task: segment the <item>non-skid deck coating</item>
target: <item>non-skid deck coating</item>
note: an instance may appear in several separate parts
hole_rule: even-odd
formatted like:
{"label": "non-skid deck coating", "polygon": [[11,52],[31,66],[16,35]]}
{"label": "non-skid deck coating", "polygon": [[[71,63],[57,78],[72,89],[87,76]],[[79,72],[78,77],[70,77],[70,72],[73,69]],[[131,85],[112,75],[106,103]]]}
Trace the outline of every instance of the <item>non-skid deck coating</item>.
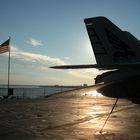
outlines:
{"label": "non-skid deck coating", "polygon": [[114,99],[102,97],[95,97],[86,95],[84,91],[80,91],[81,95],[77,97],[77,92],[72,91],[65,94],[53,96],[45,99],[23,100],[18,99],[0,100],[0,140],[61,140],[140,140],[140,105],[133,104],[127,100],[119,100],[117,106],[114,111],[106,125],[103,131],[103,136],[99,132],[102,127],[104,122],[107,117],[107,114],[110,112],[112,105],[115,101]]}

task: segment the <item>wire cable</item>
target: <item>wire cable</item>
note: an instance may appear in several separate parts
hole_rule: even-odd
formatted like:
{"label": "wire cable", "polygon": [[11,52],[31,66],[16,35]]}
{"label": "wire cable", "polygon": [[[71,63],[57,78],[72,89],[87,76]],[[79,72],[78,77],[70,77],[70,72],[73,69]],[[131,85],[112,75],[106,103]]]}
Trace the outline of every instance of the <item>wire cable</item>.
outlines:
{"label": "wire cable", "polygon": [[110,117],[110,116],[112,113],[117,103],[119,98],[118,97],[115,101],[115,102],[109,114],[108,115],[108,116],[105,121],[100,131],[99,132],[101,135],[102,133],[102,132],[107,122]]}

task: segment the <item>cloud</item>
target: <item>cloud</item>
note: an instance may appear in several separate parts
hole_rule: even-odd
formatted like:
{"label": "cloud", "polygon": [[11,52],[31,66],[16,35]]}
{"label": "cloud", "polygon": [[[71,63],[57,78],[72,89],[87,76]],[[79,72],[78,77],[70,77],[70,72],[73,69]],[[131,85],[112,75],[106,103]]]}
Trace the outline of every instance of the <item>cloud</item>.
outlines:
{"label": "cloud", "polygon": [[33,38],[29,38],[29,41],[26,42],[28,43],[35,47],[39,46],[43,46],[43,44],[41,40],[38,40]]}
{"label": "cloud", "polygon": [[[30,62],[36,64],[40,65],[39,66],[39,69],[43,71],[49,70],[48,66],[57,65],[65,65],[69,64],[67,63],[63,60],[59,58],[49,57],[51,56],[45,55],[32,53],[23,51],[19,49],[14,46],[11,46],[11,57],[14,59],[26,62]],[[77,78],[84,79],[92,79],[98,74],[100,74],[100,71],[96,69],[83,69],[81,70],[68,70],[67,73],[69,75]]]}
{"label": "cloud", "polygon": [[[76,83],[80,82],[81,83],[85,81],[87,83],[91,83],[89,82],[94,81],[94,77],[98,74],[99,74],[99,71],[96,69],[91,69],[73,70],[66,70],[62,71],[55,70],[48,68],[49,66],[58,65],[65,65],[69,64],[65,62],[65,59],[63,60],[59,58],[53,57],[46,55],[38,54],[25,51],[23,51],[12,45],[11,46],[11,58],[17,60],[17,61],[21,61],[27,64],[28,66],[33,68],[34,70],[51,73],[52,74],[53,72],[53,76],[49,79],[53,79],[56,75],[55,76],[55,72],[57,75],[62,74],[63,76],[61,77],[60,75],[60,77],[58,76],[56,81],[60,84],[61,83],[63,83],[62,84],[71,82],[72,83]],[[8,53],[5,53],[5,55],[8,55]],[[62,81],[59,83],[59,79],[61,79],[60,81]],[[60,74],[60,71],[62,73]],[[62,78],[62,77],[63,77],[63,81]]]}
{"label": "cloud", "polygon": [[99,75],[99,71],[96,69],[85,69],[83,70],[71,70],[67,73],[70,74],[70,75],[78,78],[87,79],[94,79],[97,75],[98,73]]}
{"label": "cloud", "polygon": [[80,78],[89,79],[90,78],[91,80],[91,76],[90,76],[86,74],[86,75],[82,73],[84,72],[79,72],[72,70],[68,72],[69,74],[75,77]]}
{"label": "cloud", "polygon": [[67,60],[71,59],[69,57],[65,57],[66,61]]}
{"label": "cloud", "polygon": [[43,65],[65,65],[66,63],[62,60],[58,58],[51,57],[46,55],[38,54],[27,52],[20,50],[14,46],[11,46],[11,57],[14,59],[20,60],[26,62],[30,62],[39,63]]}

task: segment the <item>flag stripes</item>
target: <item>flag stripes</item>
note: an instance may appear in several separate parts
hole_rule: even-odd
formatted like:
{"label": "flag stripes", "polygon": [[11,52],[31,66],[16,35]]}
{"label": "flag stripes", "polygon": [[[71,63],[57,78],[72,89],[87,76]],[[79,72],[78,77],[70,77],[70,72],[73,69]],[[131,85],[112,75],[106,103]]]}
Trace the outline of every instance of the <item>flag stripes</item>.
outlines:
{"label": "flag stripes", "polygon": [[4,53],[9,51],[9,45],[10,39],[8,39],[8,40],[1,44],[0,47],[0,54]]}
{"label": "flag stripes", "polygon": [[9,46],[2,46],[4,47],[0,47],[0,54],[4,53],[9,51]]}

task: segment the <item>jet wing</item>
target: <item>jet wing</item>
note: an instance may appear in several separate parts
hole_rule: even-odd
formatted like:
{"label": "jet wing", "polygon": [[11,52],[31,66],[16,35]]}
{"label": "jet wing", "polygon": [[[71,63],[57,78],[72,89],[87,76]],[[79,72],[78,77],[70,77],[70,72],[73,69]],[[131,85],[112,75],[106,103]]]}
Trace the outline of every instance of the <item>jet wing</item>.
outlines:
{"label": "jet wing", "polygon": [[140,63],[124,63],[126,64],[122,63],[124,64],[102,64],[98,65],[100,64],[95,64],[81,65],[68,65],[54,66],[53,66],[49,68],[60,69],[82,69],[93,68],[101,70],[107,70],[120,69],[118,70],[124,69],[128,69],[126,70],[131,69],[136,69],[134,70],[139,69],[140,69]]}
{"label": "jet wing", "polygon": [[95,65],[93,64],[90,64],[86,65],[68,65],[54,66],[53,66],[49,68],[60,69],[81,69],[92,68],[96,68],[96,63]]}

